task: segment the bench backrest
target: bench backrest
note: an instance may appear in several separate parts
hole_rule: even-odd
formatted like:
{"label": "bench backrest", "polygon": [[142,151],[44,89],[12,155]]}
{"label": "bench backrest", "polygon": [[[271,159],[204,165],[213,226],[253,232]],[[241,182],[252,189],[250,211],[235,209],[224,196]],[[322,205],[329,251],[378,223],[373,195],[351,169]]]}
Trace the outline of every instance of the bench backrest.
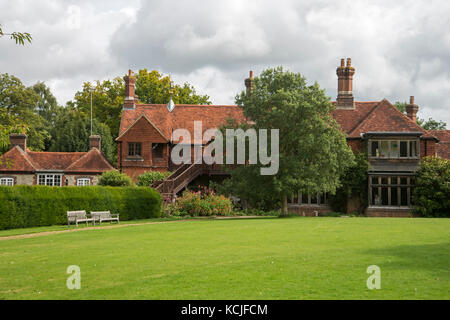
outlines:
{"label": "bench backrest", "polygon": [[84,210],[80,210],[82,211],[67,211],[67,216],[69,221],[75,221],[77,219],[86,219],[86,211]]}
{"label": "bench backrest", "polygon": [[105,218],[111,218],[111,214],[110,211],[104,211],[92,212],[91,210],[91,215],[92,217],[104,219]]}

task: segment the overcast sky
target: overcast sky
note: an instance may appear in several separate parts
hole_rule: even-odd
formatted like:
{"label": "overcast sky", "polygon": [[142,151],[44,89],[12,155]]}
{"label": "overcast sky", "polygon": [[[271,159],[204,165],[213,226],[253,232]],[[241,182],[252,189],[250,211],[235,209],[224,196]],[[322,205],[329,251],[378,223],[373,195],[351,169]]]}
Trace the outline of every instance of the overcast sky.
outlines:
{"label": "overcast sky", "polygon": [[102,80],[124,75],[128,69],[155,69],[172,76],[177,83],[189,82],[202,94],[208,94],[214,104],[233,104],[235,95],[244,88],[244,79],[252,68],[257,74],[267,67],[283,66],[291,71],[302,73],[311,83],[317,81],[334,101],[336,96],[337,78],[335,72],[341,58],[351,57],[356,71],[354,79],[354,94],[357,101],[388,99],[392,101],[407,101],[412,94],[420,107],[419,118],[432,118],[450,122],[450,1],[344,1],[291,1],[223,0],[219,1],[167,0],[154,1],[136,0],[57,1],[47,0],[0,0],[0,23],[5,31],[26,31],[33,35],[32,45],[18,46],[6,37],[0,38],[0,72],[16,75],[28,86],[39,80],[49,85],[61,105],[71,99],[84,81]]}

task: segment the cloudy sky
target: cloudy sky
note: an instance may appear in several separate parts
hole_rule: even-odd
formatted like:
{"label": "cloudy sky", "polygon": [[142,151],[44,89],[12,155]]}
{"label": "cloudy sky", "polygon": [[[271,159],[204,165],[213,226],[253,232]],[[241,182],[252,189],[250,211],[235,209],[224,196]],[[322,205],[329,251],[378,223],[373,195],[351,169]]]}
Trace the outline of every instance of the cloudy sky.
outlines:
{"label": "cloudy sky", "polygon": [[358,101],[387,99],[392,102],[408,100],[410,95],[414,95],[420,107],[419,117],[443,120],[450,124],[450,1],[372,1],[246,0],[194,0],[161,0],[157,1],[135,0],[58,1],[52,0],[0,0],[0,23],[5,31],[29,31],[33,37],[32,45],[18,46],[6,37],[0,38],[0,73],[15,74],[28,86],[39,80],[49,85],[61,104],[71,100],[84,81],[102,80],[125,74],[129,68],[136,70],[141,68],[156,69],[173,77],[177,83],[189,82],[196,87],[199,93],[210,95],[212,102],[218,104],[233,104],[236,93],[243,89],[243,82],[251,68],[257,74],[264,69],[281,65],[292,71],[302,73],[310,82],[317,81],[335,100],[337,81],[335,70],[341,58],[351,57],[356,70],[354,81],[354,95]]}

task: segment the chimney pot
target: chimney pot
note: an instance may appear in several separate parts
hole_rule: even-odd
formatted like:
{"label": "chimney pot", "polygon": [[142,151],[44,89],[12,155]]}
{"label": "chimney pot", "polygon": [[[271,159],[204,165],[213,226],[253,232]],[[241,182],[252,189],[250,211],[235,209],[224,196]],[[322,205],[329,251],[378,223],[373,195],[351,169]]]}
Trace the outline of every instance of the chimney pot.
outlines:
{"label": "chimney pot", "polygon": [[89,149],[96,148],[100,151],[101,151],[101,136],[97,135],[91,135],[89,138]]}
{"label": "chimney pot", "polygon": [[10,139],[11,149],[15,147],[15,146],[19,146],[22,150],[26,152],[26,143],[27,135],[25,134],[10,134]]}
{"label": "chimney pot", "polygon": [[347,58],[347,64],[348,65],[344,66],[345,60],[341,58],[341,66],[336,69],[337,77],[338,75],[338,94],[336,102],[336,108],[341,109],[354,109],[354,98],[352,88],[353,90],[353,77],[355,70],[351,65],[351,58]]}
{"label": "chimney pot", "polygon": [[419,106],[414,103],[414,96],[410,96],[410,102],[406,107],[406,112],[408,117],[415,122],[417,121],[417,113],[419,109]]}
{"label": "chimney pot", "polygon": [[253,75],[253,71],[250,71],[249,74],[249,78],[245,79],[245,83],[247,94],[249,94],[253,92],[253,82],[254,84]]}

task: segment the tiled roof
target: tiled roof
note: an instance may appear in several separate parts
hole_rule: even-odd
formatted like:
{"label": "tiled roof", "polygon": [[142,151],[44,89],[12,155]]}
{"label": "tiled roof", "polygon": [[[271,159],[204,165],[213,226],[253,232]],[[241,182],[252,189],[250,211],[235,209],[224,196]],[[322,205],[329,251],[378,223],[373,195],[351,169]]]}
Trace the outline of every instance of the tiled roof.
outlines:
{"label": "tiled roof", "polygon": [[436,148],[437,154],[438,156],[443,158],[450,159],[450,130],[429,130],[430,133],[434,136],[439,139],[439,143],[437,143]]}
{"label": "tiled roof", "polygon": [[0,171],[22,171],[29,172],[45,170],[62,170],[65,172],[101,172],[109,170],[113,170],[113,168],[107,161],[103,155],[96,148],[92,148],[89,152],[36,152],[28,150],[25,153],[18,145],[4,154],[1,158],[4,162],[0,167]]}
{"label": "tiled roof", "polygon": [[333,111],[332,114],[350,138],[360,137],[361,133],[370,132],[423,132],[423,137],[431,138],[435,137],[420,126],[414,121],[405,115],[388,101],[388,100],[384,99],[382,101],[376,102],[355,102],[355,109],[350,110],[344,109],[338,109]]}
{"label": "tiled roof", "polygon": [[216,128],[221,125],[226,123],[227,119],[235,119],[240,122],[245,121],[242,109],[238,106],[234,105],[176,105],[172,112],[169,112],[165,104],[138,104],[135,109],[123,109],[118,140],[119,141],[127,129],[137,120],[144,116],[168,139],[171,139],[173,130],[180,128],[186,129],[190,132],[193,140],[194,125],[194,121],[202,121],[202,128],[203,132],[208,129],[212,128]]}

